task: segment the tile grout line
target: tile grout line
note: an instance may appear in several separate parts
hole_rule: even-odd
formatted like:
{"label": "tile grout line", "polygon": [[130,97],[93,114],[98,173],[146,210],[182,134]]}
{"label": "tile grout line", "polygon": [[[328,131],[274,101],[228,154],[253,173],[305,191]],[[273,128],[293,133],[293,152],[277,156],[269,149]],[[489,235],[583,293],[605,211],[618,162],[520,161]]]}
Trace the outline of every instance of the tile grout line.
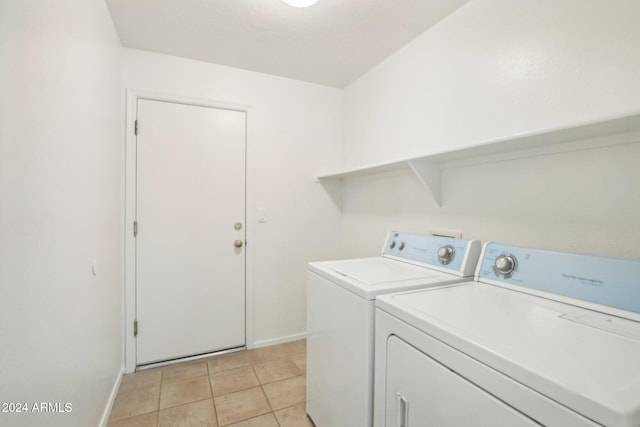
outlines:
{"label": "tile grout line", "polygon": [[160,423],[160,405],[164,380],[164,368],[161,368],[160,377],[160,387],[158,395],[158,399],[156,423],[156,427],[158,427]]}
{"label": "tile grout line", "polygon": [[258,381],[261,391],[271,410],[271,412],[270,412],[275,420],[278,426],[281,427],[279,422],[275,414],[275,412],[267,395],[265,391],[264,390],[262,382],[259,377],[256,371],[254,366],[254,362],[252,360],[251,365],[251,367]]}
{"label": "tile grout line", "polygon": [[218,415],[218,411],[216,405],[214,396],[213,387],[210,369],[209,368],[209,361],[213,359],[209,359],[206,361],[207,373],[207,377],[208,379],[211,396],[212,403],[214,410],[216,421],[217,426],[221,425]]}
{"label": "tile grout line", "polygon": [[[273,384],[279,382],[288,380],[295,377],[300,375],[293,375],[295,376],[285,378],[278,380],[264,383],[258,378],[259,383],[262,391],[266,398],[274,418],[275,418],[276,422],[279,427],[282,427],[281,423],[276,415],[276,411],[271,403],[267,394],[264,389],[264,385]],[[300,370],[297,366],[293,361],[290,354],[287,354],[287,356],[280,358],[274,360],[286,359],[295,365],[299,374]],[[297,406],[297,404],[289,406],[283,408],[279,408],[278,411],[291,408]],[[256,377],[258,377],[257,374],[256,372]]]}

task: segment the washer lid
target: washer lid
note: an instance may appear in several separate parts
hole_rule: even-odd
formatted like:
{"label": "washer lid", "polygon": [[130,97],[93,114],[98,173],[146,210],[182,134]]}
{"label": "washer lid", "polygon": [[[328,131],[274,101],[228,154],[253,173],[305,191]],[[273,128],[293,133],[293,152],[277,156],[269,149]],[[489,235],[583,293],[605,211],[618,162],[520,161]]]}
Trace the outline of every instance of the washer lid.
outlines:
{"label": "washer lid", "polygon": [[404,262],[382,257],[365,258],[308,263],[308,269],[326,278],[348,290],[366,299],[375,299],[378,294],[396,292],[444,284],[455,283],[466,280],[456,275],[442,272]]}
{"label": "washer lid", "polygon": [[366,258],[359,259],[336,261],[324,265],[327,269],[343,276],[348,277],[361,283],[372,286],[390,282],[396,282],[434,277],[440,275],[436,271],[402,262],[389,260],[384,258]]}
{"label": "washer lid", "polygon": [[445,288],[427,289],[399,294],[379,296],[377,306],[434,337],[571,409],[606,426],[640,426],[640,323],[546,299],[478,282],[472,282]]}

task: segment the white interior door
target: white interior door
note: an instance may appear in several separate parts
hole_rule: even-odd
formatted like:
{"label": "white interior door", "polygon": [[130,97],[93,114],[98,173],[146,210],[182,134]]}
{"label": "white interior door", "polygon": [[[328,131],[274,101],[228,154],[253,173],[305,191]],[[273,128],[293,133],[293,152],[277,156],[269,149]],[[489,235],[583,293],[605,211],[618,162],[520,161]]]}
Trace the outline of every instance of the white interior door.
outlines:
{"label": "white interior door", "polygon": [[139,99],[137,105],[137,157],[136,316],[138,328],[136,364],[141,365],[243,346],[245,340],[245,112],[160,101]]}

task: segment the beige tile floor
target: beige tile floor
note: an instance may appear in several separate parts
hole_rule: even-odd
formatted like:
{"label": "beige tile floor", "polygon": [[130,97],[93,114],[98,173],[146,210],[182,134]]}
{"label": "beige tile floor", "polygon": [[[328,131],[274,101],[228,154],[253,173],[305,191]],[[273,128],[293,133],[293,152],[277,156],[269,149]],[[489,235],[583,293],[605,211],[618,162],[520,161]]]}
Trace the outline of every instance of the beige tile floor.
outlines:
{"label": "beige tile floor", "polygon": [[109,419],[109,427],[185,426],[284,427],[313,427],[305,413],[306,342],[301,340],[283,344],[240,352],[198,361],[145,370],[124,376]]}

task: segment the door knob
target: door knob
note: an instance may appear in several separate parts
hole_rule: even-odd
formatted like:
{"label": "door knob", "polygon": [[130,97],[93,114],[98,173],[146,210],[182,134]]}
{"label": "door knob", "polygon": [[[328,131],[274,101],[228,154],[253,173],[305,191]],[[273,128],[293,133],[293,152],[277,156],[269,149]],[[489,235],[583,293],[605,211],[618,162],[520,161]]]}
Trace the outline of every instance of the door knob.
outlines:
{"label": "door knob", "polygon": [[235,240],[234,245],[236,248],[240,248],[244,245],[243,244],[242,240]]}

